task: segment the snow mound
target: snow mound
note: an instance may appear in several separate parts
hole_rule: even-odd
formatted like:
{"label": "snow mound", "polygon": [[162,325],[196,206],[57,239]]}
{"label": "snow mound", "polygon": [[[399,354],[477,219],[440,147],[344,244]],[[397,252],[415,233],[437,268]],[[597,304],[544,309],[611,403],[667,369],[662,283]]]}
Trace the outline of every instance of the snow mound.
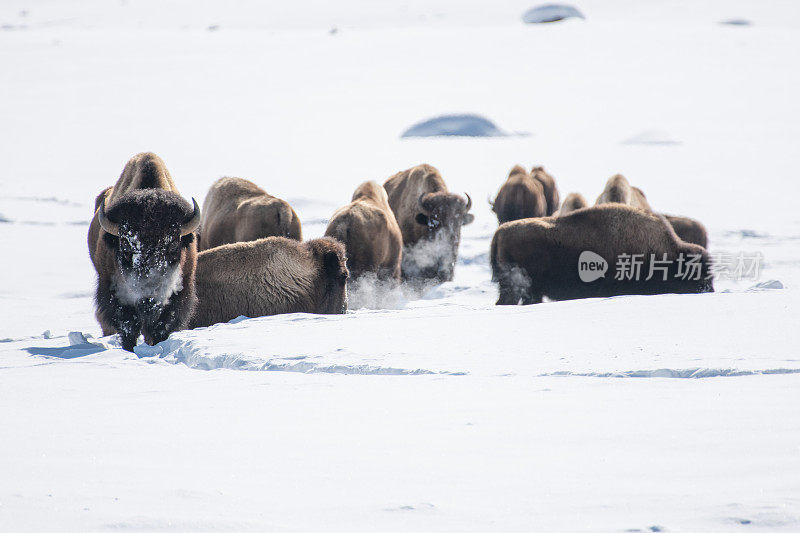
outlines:
{"label": "snow mound", "polygon": [[779,290],[785,288],[783,284],[778,280],[769,280],[761,282],[746,290],[749,292],[754,292],[768,290]]}
{"label": "snow mound", "polygon": [[[797,302],[787,291],[769,291],[688,295],[634,296],[550,303],[524,307],[468,306],[452,304],[443,309],[441,303],[425,307],[356,311],[341,315],[290,314],[256,318],[175,333],[154,347],[139,345],[134,349],[138,356],[204,370],[218,369],[371,375],[418,375],[429,374],[487,376],[510,375],[535,377],[552,376],[675,378],[729,377],[800,372],[800,365],[793,348],[798,335],[791,321]],[[725,316],[727,321],[708,325],[707,316]],[[502,335],[503,348],[498,351],[498,335]]]}
{"label": "snow mound", "polygon": [[522,19],[524,23],[545,23],[554,22],[570,18],[576,18],[585,19],[585,16],[576,8],[570,5],[562,4],[545,4],[528,10],[523,14]]}
{"label": "snow mound", "polygon": [[[64,359],[69,359],[87,356],[107,350],[109,346],[101,342],[93,341],[89,340],[92,335],[87,335],[81,332],[73,331],[68,334],[69,347],[29,347],[24,350],[33,355],[39,355]],[[42,335],[46,339],[50,338],[49,330]]]}
{"label": "snow mound", "polygon": [[744,19],[734,18],[736,19],[732,19],[721,21],[720,20],[720,24],[726,25],[739,26],[748,26],[752,25],[751,21]]}
{"label": "snow mound", "polygon": [[471,137],[496,137],[508,135],[487,118],[474,114],[460,114],[458,115],[443,115],[420,122],[407,129],[401,136],[402,138],[415,137],[454,136]]}
{"label": "snow mound", "polygon": [[681,142],[673,138],[667,133],[661,130],[645,130],[629,138],[622,141],[622,144],[639,145],[679,145]]}

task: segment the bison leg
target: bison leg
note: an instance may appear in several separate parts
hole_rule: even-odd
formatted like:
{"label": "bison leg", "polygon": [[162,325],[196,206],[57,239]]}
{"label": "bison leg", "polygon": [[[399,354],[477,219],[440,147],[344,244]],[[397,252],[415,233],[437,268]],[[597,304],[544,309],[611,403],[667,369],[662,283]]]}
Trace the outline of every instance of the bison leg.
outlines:
{"label": "bison leg", "polygon": [[184,290],[174,296],[170,302],[165,306],[158,309],[161,312],[156,312],[156,309],[152,309],[150,315],[154,318],[144,324],[145,341],[150,345],[154,345],[162,341],[167,339],[172,332],[184,329],[188,326],[188,322],[194,306],[191,301],[192,297],[189,290]]}
{"label": "bison leg", "polygon": [[125,350],[132,351],[137,342],[141,327],[141,322],[134,307],[123,305],[109,289],[109,284],[99,282],[96,294],[96,316],[101,326],[104,337],[117,332],[120,336],[122,345]]}
{"label": "bison leg", "polygon": [[141,328],[141,322],[134,307],[120,305],[115,310],[112,316],[112,323],[120,336],[123,349],[132,352],[137,342]]}
{"label": "bison leg", "polygon": [[179,327],[178,322],[177,309],[171,305],[165,308],[157,320],[152,323],[147,329],[146,334],[146,340],[149,345],[154,345],[168,338],[171,332],[184,328]]}
{"label": "bison leg", "polygon": [[541,294],[536,294],[531,291],[527,291],[522,298],[522,305],[528,305],[542,303],[542,299],[543,299]]}
{"label": "bison leg", "polygon": [[522,298],[525,303],[538,303],[530,299],[534,296],[531,290],[531,281],[526,271],[516,265],[510,264],[505,264],[498,267],[493,267],[493,276],[497,280],[499,287],[499,298],[496,305],[517,305]]}
{"label": "bison leg", "polygon": [[171,332],[171,328],[168,327],[167,322],[158,320],[149,328],[145,329],[145,342],[150,345],[154,345],[168,338]]}
{"label": "bison leg", "polygon": [[518,292],[515,287],[506,285],[501,281],[499,289],[499,297],[495,305],[516,305],[519,303],[520,297]]}

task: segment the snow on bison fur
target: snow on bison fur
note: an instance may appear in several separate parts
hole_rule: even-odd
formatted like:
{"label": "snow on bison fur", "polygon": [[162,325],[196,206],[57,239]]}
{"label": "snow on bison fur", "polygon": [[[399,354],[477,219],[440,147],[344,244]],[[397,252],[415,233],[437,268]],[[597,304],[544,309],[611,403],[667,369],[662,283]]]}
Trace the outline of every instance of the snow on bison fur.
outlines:
{"label": "snow on bison fur", "polygon": [[97,272],[96,315],[104,335],[119,333],[123,348],[132,351],[141,332],[146,343],[153,345],[167,338],[171,332],[186,328],[195,306],[194,276],[197,253],[194,233],[200,223],[200,211],[196,201],[191,205],[181,197],[163,161],[154,153],[140,153],[129,160],[116,184],[102,191],[95,201],[96,210],[88,231],[88,242],[90,257]]}

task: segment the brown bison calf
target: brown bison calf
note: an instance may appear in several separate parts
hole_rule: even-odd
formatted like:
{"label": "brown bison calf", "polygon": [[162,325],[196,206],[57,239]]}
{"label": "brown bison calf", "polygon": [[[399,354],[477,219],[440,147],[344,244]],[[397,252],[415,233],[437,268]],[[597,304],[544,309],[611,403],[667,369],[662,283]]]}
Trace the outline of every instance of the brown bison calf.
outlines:
{"label": "brown bison calf", "polygon": [[472,203],[468,194],[465,199],[449,191],[439,171],[430,165],[423,164],[395,174],[384,183],[390,206],[395,216],[403,238],[402,269],[403,278],[416,281],[434,280],[439,281],[452,281],[461,235],[461,227],[472,222],[475,216],[469,212]]}
{"label": "brown bison calf", "polygon": [[325,236],[335,238],[345,245],[347,256],[347,264],[351,278],[355,279],[367,273],[375,273],[378,279],[384,280],[393,278],[399,280],[401,275],[402,234],[389,204],[387,194],[384,188],[373,180],[360,185],[353,194],[351,203],[337,210],[332,217],[325,232]]}
{"label": "brown bison calf", "polygon": [[196,282],[199,303],[191,324],[192,329],[228,321],[241,315],[255,317],[298,312],[328,314],[345,313],[347,296],[346,283],[348,276],[344,245],[330,238],[315,239],[304,243],[281,237],[270,237],[259,240],[222,245],[198,254]]}
{"label": "brown bison calf", "polygon": [[96,211],[88,232],[89,254],[98,276],[95,300],[97,317],[104,335],[119,333],[123,348],[132,352],[141,331],[146,342],[151,345],[166,339],[171,332],[186,328],[196,303],[194,278],[197,253],[194,232],[200,223],[200,211],[196,202],[191,206],[180,195],[162,160],[153,153],[140,153],[129,160],[116,184],[102,191],[95,201]]}
{"label": "brown bison calf", "polygon": [[545,197],[544,187],[541,181],[535,179],[522,167],[518,165],[511,170],[507,179],[499,191],[494,201],[490,203],[492,209],[495,213],[500,224],[511,221],[525,218],[542,217],[548,215],[548,203]]}
{"label": "brown bison calf", "polygon": [[540,303],[545,296],[553,300],[600,297],[628,294],[697,293],[714,291],[710,273],[710,258],[702,247],[681,241],[659,216],[632,207],[614,204],[582,209],[563,216],[520,220],[501,225],[493,237],[490,254],[493,278],[499,285],[498,305],[515,305],[521,300],[523,304]]}
{"label": "brown bison calf", "polygon": [[544,195],[547,205],[547,216],[553,215],[558,211],[560,202],[559,193],[554,178],[544,170],[544,167],[540,166],[532,167],[531,176],[542,184]]}
{"label": "brown bison calf", "polygon": [[558,216],[563,216],[573,211],[587,207],[589,205],[585,198],[580,193],[571,193],[567,195],[558,212]]}
{"label": "brown bison calf", "polygon": [[297,215],[288,203],[269,194],[249,180],[232,177],[224,177],[216,181],[210,189],[204,201],[199,250],[205,250],[228,243],[250,241],[270,236],[281,236],[298,240],[302,239],[300,222]]}

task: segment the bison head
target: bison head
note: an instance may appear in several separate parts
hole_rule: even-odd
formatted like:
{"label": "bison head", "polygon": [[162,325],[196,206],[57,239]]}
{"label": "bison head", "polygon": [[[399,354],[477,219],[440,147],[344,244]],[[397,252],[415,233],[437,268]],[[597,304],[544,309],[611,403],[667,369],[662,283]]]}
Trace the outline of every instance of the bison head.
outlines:
{"label": "bison head", "polygon": [[415,263],[418,277],[435,278],[441,281],[452,281],[461,234],[461,227],[472,222],[475,216],[469,212],[472,205],[471,198],[466,194],[466,200],[458,195],[446,192],[423,193],[418,200],[419,213],[415,217],[416,223],[425,227],[424,238],[419,241],[408,259]]}
{"label": "bison head", "polygon": [[183,267],[196,230],[200,222],[200,210],[194,198],[192,207],[176,193],[155,189],[131,191],[123,196],[107,210],[104,204],[98,208],[98,221],[105,233],[103,237],[104,241],[113,252],[115,266],[111,281],[114,294],[123,305],[134,307],[146,331],[157,321],[171,297],[183,289]]}

